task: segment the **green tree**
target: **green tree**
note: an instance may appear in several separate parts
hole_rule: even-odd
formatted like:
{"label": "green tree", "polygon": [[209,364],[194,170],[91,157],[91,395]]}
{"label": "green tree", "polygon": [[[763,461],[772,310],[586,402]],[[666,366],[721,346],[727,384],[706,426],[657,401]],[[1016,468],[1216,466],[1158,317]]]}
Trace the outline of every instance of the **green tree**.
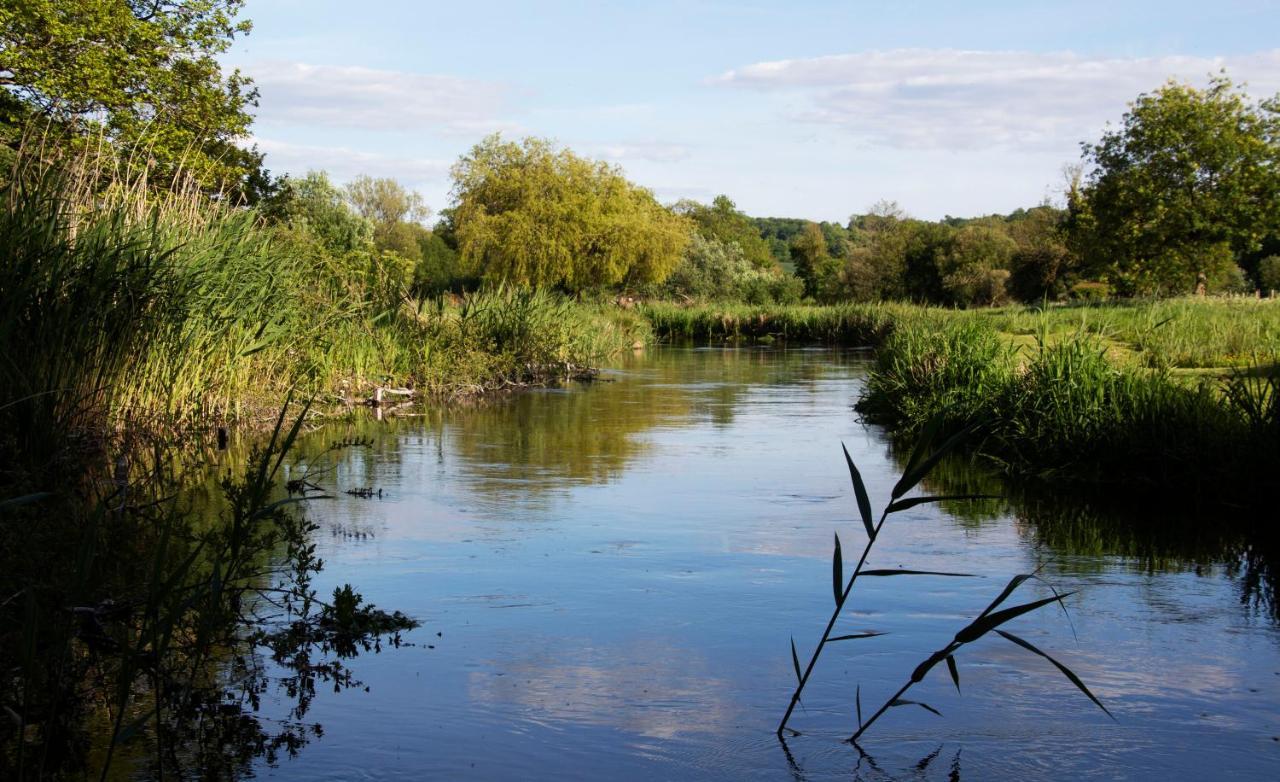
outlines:
{"label": "green tree", "polygon": [[797,276],[804,282],[806,294],[820,301],[830,301],[837,297],[839,288],[840,261],[831,256],[825,235],[817,223],[808,222],[802,232],[792,239],[790,249]]}
{"label": "green tree", "polygon": [[895,202],[880,201],[865,214],[851,216],[848,230],[851,240],[843,275],[848,297],[860,300],[877,300],[901,298],[906,295],[906,259],[909,229],[905,213]]}
{"label": "green tree", "polygon": [[249,33],[251,23],[235,19],[244,0],[9,0],[0,5],[0,85],[19,100],[29,116],[43,116],[78,139],[101,133],[125,151],[140,145],[153,163],[153,177],[175,176],[181,170],[207,188],[244,192],[261,183],[261,155],[234,143],[248,131],[257,95],[250,81],[237,70],[225,75],[217,59],[238,35]]}
{"label": "green tree", "polygon": [[678,265],[692,229],[688,221],[661,206],[650,191],[628,182],[616,167],[582,158],[543,139],[527,138],[519,143],[503,141],[496,133],[478,144],[454,166],[452,225],[463,263],[475,267],[486,280],[508,282],[526,286],[561,286],[572,292],[605,285],[639,285],[663,280]]}
{"label": "green tree", "polygon": [[1062,230],[1065,214],[1062,210],[1044,205],[1028,210],[1020,210],[1008,221],[1008,230],[1017,247],[1010,261],[1009,291],[1021,301],[1037,301],[1047,298],[1053,300],[1065,297],[1076,263],[1075,257],[1068,247]]}
{"label": "green tree", "polygon": [[1171,81],[1153,93],[1138,96],[1119,127],[1104,134],[1097,144],[1084,146],[1084,157],[1093,167],[1086,180],[1069,194],[1071,238],[1091,273],[1105,276],[1120,293],[1188,292],[1204,281],[1230,272],[1225,266],[1245,259],[1280,229],[1280,98],[1254,103],[1224,76],[1212,77],[1206,90]]}
{"label": "green tree", "polygon": [[1017,245],[1001,226],[997,224],[971,223],[956,231],[945,254],[941,258],[940,268],[943,290],[951,303],[964,306],[1001,304],[1007,297],[1005,285],[1010,276],[1009,265],[1017,249]]}
{"label": "green tree", "polygon": [[399,223],[420,223],[430,217],[430,211],[419,193],[409,190],[392,178],[376,178],[363,174],[357,176],[345,186],[344,193],[348,202],[357,213],[376,224],[392,225]]}
{"label": "green tree", "polygon": [[736,204],[726,195],[715,196],[710,206],[689,200],[680,201],[674,206],[675,211],[692,219],[702,236],[727,244],[737,244],[741,249],[744,257],[757,269],[773,269],[777,267],[776,259],[771,251],[769,242],[763,237],[754,220],[736,208]]}
{"label": "green tree", "polygon": [[284,176],[279,181],[275,194],[262,205],[263,214],[270,220],[305,229],[319,240],[326,250],[334,255],[373,250],[374,223],[349,209],[344,191],[333,184],[325,172],[312,171],[299,178]]}

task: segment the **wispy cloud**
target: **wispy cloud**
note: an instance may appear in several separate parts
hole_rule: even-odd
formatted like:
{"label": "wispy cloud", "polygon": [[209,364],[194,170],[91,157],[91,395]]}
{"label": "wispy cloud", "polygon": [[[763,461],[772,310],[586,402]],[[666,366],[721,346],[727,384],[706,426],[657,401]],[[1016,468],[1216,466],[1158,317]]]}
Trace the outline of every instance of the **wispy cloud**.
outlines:
{"label": "wispy cloud", "polygon": [[669,163],[687,160],[691,157],[691,150],[683,144],[659,141],[638,141],[613,144],[606,144],[593,147],[589,150],[590,154],[609,160],[619,161],[638,160],[659,163]]}
{"label": "wispy cloud", "polygon": [[1251,95],[1268,96],[1280,90],[1280,49],[1240,56],[1124,58],[1087,57],[1067,52],[975,51],[944,49],[898,49],[756,63],[729,71],[709,81],[713,84],[785,93],[801,99],[796,118],[841,127],[872,143],[894,147],[957,149],[996,146],[1023,147],[1061,147],[1094,137],[1107,120],[1118,120],[1130,100],[1172,78],[1203,84],[1209,74],[1225,68],[1236,81],[1248,81]]}
{"label": "wispy cloud", "polygon": [[410,185],[443,182],[447,177],[452,161],[385,155],[341,147],[298,144],[262,137],[249,137],[245,145],[255,145],[266,154],[266,166],[273,171],[302,174],[309,170],[324,170],[341,182],[360,174],[393,178]]}
{"label": "wispy cloud", "polygon": [[352,66],[313,65],[299,62],[264,61],[246,68],[262,95],[259,119],[270,123],[312,125],[371,130],[407,130],[475,134],[515,128],[506,117],[514,90],[507,85],[448,75],[426,74]]}

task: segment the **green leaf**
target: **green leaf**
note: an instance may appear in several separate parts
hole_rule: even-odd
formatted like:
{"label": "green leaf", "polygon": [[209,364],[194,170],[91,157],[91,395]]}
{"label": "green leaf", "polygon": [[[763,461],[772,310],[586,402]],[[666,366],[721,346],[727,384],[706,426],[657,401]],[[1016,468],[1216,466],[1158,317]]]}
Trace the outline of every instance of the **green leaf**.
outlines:
{"label": "green leaf", "polygon": [[953,655],[948,655],[946,659],[948,670],[957,690],[958,694],[960,691],[960,685],[957,665]]}
{"label": "green leaf", "polygon": [[960,643],[970,643],[988,632],[1013,619],[1050,603],[1059,601],[1075,592],[1068,592],[1059,597],[1057,596],[1046,598],[981,616],[955,636],[955,640]]}
{"label": "green leaf", "polygon": [[846,447],[842,444],[842,449],[844,453],[854,488],[860,515],[870,540],[875,540],[876,532],[872,516],[872,512],[868,494],[863,481]]}
{"label": "green leaf", "polygon": [[[918,437],[910,455],[906,466],[903,471],[904,478],[913,471],[923,458],[936,437],[943,423],[943,414],[938,414],[926,422]],[[895,499],[903,493],[897,491],[899,484],[895,486],[893,495]]]}
{"label": "green leaf", "polygon": [[794,636],[791,639],[791,653],[794,670],[796,675],[798,684],[802,682],[802,677],[799,659],[794,640]]}
{"label": "green leaf", "polygon": [[982,424],[980,422],[971,424],[958,432],[950,438],[931,454],[906,470],[892,491],[892,499],[896,500],[917,485],[933,468],[944,457],[959,444],[968,438]]}
{"label": "green leaf", "polygon": [[834,600],[837,606],[841,605],[843,594],[843,565],[841,544],[837,533],[835,537],[833,561],[833,574],[832,572]]}
{"label": "green leaf", "polygon": [[887,634],[886,632],[880,631],[870,631],[862,633],[844,635],[828,638],[828,642],[861,639],[875,637]]}
{"label": "green leaf", "polygon": [[900,500],[892,503],[888,506],[887,513],[894,513],[912,508],[922,504],[952,500],[960,501],[986,499],[1000,499],[1000,495],[978,494],[959,494],[957,495],[931,495]]}
{"label": "green leaf", "polygon": [[875,569],[861,571],[858,575],[867,576],[884,577],[902,575],[928,575],[950,577],[978,577],[972,574],[949,572],[931,571],[904,569]]}
{"label": "green leaf", "polygon": [[1005,600],[1016,589],[1027,580],[1036,577],[1035,573],[1029,573],[1027,574],[1020,574],[1013,577],[999,595],[988,606],[979,616],[979,618],[987,615]]}
{"label": "green leaf", "polygon": [[1057,668],[1079,689],[1096,705],[1105,713],[1114,720],[1116,719],[1087,687],[1077,675],[1064,665],[1051,656],[1024,639],[1002,630],[996,630],[996,632],[1010,641],[1050,661]]}
{"label": "green leaf", "polygon": [[922,702],[898,698],[890,702],[889,707],[896,707],[910,705],[916,705],[938,716],[942,716],[941,712],[929,705]]}

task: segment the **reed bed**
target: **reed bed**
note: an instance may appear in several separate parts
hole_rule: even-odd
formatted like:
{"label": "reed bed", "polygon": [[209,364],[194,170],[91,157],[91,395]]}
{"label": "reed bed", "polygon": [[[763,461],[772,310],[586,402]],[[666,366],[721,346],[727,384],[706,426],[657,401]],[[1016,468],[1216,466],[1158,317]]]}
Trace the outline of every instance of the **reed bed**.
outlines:
{"label": "reed bed", "polygon": [[949,431],[986,421],[977,449],[1006,471],[1059,484],[1086,483],[1128,493],[1176,494],[1177,502],[1252,504],[1259,485],[1264,485],[1280,465],[1276,366],[1267,362],[1236,371],[1224,380],[1206,377],[1192,384],[1164,370],[1116,365],[1101,337],[1083,330],[1068,338],[1051,339],[1042,333],[1030,348],[1016,348],[1005,341],[990,323],[968,318],[941,328],[906,327],[897,329],[878,349],[873,369],[857,409],[866,419],[887,425],[898,435],[911,437],[936,416]]}
{"label": "reed bed", "polygon": [[895,302],[781,306],[759,305],[680,305],[663,302],[646,303],[642,308],[657,336],[672,339],[714,340],[764,337],[805,342],[876,346],[902,325],[943,325],[973,321],[987,325],[1006,342],[1025,346],[1038,337],[1052,342],[1087,334],[1102,340],[1110,349],[1112,359],[1156,369],[1196,369],[1240,367],[1262,362],[1280,351],[1280,299],[1257,299],[1250,297],[1188,298],[1039,306],[1020,305],[985,309],[960,310]]}

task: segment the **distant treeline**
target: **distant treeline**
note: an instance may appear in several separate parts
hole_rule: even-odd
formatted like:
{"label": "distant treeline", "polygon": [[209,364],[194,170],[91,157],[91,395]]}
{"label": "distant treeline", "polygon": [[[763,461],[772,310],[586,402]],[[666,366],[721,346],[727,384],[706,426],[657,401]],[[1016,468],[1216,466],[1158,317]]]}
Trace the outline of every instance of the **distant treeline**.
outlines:
{"label": "distant treeline", "polygon": [[878,203],[841,224],[792,218],[749,218],[727,197],[662,205],[651,191],[628,181],[619,167],[579,156],[544,139],[484,138],[452,167],[452,201],[432,221],[421,198],[394,180],[359,177],[340,188],[322,173],[272,178],[258,149],[243,145],[259,97],[250,80],[238,72],[223,73],[217,57],[251,26],[239,18],[241,0],[184,0],[163,4],[69,2],[17,4],[0,11],[0,49],[5,55],[0,104],[0,170],[17,158],[20,146],[45,152],[58,146],[115,154],[118,168],[144,170],[150,187],[196,186],[214,200],[255,208],[266,221],[295,232],[300,243],[338,257],[354,254],[376,259],[377,276],[402,296],[423,297],[495,284],[583,293],[758,303],[908,300],[958,306],[1114,296],[1268,292],[1280,287],[1280,97],[1255,102],[1224,75],[1211,77],[1204,88],[1173,82],[1138,96],[1118,124],[1083,149],[1082,159],[1060,205],[1040,204],[1005,215],[924,221],[891,202]]}

